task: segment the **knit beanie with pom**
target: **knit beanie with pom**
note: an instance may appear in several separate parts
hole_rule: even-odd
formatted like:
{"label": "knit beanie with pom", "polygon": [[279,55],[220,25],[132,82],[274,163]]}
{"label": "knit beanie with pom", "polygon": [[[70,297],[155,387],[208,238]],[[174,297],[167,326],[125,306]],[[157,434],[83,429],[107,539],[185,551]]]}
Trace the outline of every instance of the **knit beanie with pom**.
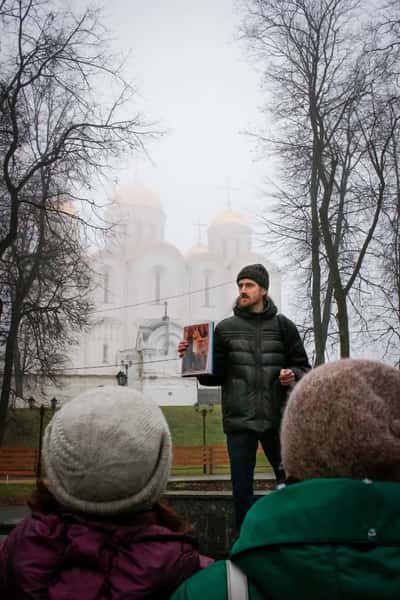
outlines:
{"label": "knit beanie with pom", "polygon": [[400,481],[400,371],[378,362],[346,359],[320,366],[306,374],[295,387],[290,396],[283,418],[281,430],[282,458],[285,471],[288,477],[299,480],[315,478],[346,478],[361,479],[366,478],[387,481]]}
{"label": "knit beanie with pom", "polygon": [[93,389],[66,403],[53,417],[46,429],[43,442],[43,455],[48,486],[51,492],[62,506],[73,511],[92,514],[111,515],[127,511],[138,512],[149,508],[158,501],[166,488],[171,465],[172,445],[168,426],[160,409],[151,399],[132,389],[112,386]]}

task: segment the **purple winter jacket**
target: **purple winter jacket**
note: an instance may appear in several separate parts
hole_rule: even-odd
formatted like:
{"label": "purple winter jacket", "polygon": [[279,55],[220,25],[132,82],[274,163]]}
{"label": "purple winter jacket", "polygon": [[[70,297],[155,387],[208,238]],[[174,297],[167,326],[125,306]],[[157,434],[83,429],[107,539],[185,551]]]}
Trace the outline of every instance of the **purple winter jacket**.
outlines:
{"label": "purple winter jacket", "polygon": [[149,599],[160,600],[167,599],[179,584],[198,570],[210,564],[212,560],[199,554],[192,539],[186,535],[174,532],[156,523],[152,512],[144,524],[130,526],[91,521],[74,516],[35,513],[17,525],[0,547],[0,600],[133,600]]}

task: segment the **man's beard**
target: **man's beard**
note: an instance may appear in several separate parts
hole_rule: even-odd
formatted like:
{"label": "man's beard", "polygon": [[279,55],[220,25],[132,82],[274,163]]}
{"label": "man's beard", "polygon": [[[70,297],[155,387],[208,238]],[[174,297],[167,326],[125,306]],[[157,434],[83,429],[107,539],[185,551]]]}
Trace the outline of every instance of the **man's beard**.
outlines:
{"label": "man's beard", "polygon": [[[255,303],[247,304],[243,305],[241,301],[243,297],[239,296],[236,301],[236,306],[237,306],[242,310],[249,312],[252,312],[252,309]],[[248,300],[248,296],[243,299]]]}
{"label": "man's beard", "polygon": [[[243,305],[241,302],[242,297],[246,300],[250,300],[249,299],[248,297],[238,296],[235,303],[237,307],[246,312],[251,313],[253,312],[253,307],[258,304],[258,301],[251,302],[251,304],[247,304]],[[264,295],[263,300],[264,309],[267,305],[268,301],[266,297]]]}

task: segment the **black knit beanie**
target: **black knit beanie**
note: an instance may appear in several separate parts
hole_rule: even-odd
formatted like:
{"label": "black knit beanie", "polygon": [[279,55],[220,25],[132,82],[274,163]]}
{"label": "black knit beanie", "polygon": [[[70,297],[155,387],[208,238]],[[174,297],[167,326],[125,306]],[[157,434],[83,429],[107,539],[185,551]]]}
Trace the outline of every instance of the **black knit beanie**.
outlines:
{"label": "black knit beanie", "polygon": [[269,276],[268,272],[262,264],[251,264],[253,265],[248,265],[242,268],[238,274],[236,282],[239,283],[239,280],[247,278],[252,280],[262,287],[268,290],[269,286]]}

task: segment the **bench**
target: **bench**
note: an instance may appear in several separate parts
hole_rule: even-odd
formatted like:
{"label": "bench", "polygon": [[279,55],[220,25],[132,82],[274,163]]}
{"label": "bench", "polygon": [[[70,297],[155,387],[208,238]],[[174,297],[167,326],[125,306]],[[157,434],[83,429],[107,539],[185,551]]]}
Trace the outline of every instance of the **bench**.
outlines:
{"label": "bench", "polygon": [[[219,444],[210,446],[175,446],[173,449],[173,464],[172,471],[175,473],[189,469],[198,468],[200,472],[214,474],[223,468],[223,472],[229,472],[229,455],[225,444]],[[271,468],[264,456],[263,449],[259,446],[257,452],[257,461],[256,470],[269,471]]]}
{"label": "bench", "polygon": [[[208,446],[173,446],[173,457],[172,472],[175,474],[196,470],[200,473],[204,473],[215,474],[219,472],[229,472],[229,458],[226,445],[222,444]],[[0,477],[11,478],[36,478],[38,456],[38,450],[33,448],[0,448]],[[257,461],[259,468],[265,471],[271,469],[270,468],[263,454],[262,448],[260,446],[257,451],[258,457]]]}
{"label": "bench", "polygon": [[173,446],[173,457],[172,472],[180,472],[188,469],[192,470],[198,468],[200,472],[206,473],[209,462],[209,448],[201,446]]}
{"label": "bench", "polygon": [[0,477],[5,477],[7,481],[10,478],[35,478],[38,458],[38,450],[33,448],[0,448]]}

